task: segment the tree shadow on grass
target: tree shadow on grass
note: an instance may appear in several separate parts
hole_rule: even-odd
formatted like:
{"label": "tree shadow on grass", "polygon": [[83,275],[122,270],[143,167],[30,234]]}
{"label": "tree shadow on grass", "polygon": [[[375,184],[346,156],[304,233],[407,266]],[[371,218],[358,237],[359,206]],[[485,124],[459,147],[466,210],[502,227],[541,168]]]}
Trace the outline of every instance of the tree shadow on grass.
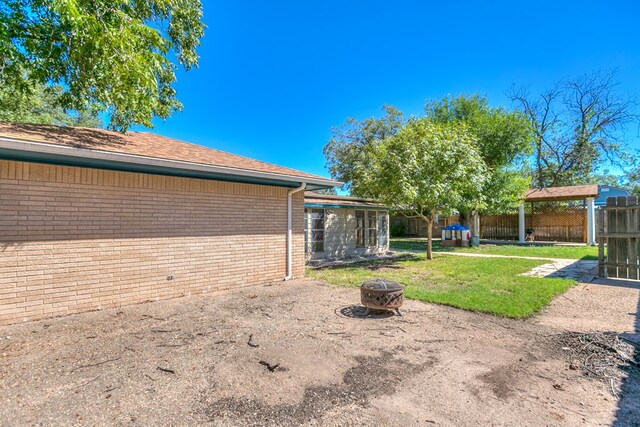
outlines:
{"label": "tree shadow on grass", "polygon": [[408,254],[404,253],[393,257],[368,259],[349,262],[342,262],[342,261],[319,266],[313,269],[321,271],[326,270],[336,270],[354,268],[366,268],[373,271],[383,271],[386,269],[393,270],[405,268],[398,263],[402,262],[418,262],[422,260],[421,258],[414,254]]}
{"label": "tree shadow on grass", "polygon": [[[427,242],[426,239],[420,239],[417,238],[413,239],[392,239],[390,246],[391,250],[400,252],[403,251],[417,251],[421,252],[426,253]],[[442,247],[440,240],[432,240],[432,248],[433,252],[450,252],[455,250],[455,247]]]}

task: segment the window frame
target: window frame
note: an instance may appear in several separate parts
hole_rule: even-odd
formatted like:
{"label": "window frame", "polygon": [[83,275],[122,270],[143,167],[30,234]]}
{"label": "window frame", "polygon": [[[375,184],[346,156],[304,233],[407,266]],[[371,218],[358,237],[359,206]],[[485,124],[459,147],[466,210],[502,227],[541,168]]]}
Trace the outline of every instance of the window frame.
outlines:
{"label": "window frame", "polygon": [[[365,239],[366,231],[366,211],[363,209],[355,209],[355,248],[366,248],[366,237]],[[359,219],[359,213],[361,213],[361,217]]]}
{"label": "window frame", "polygon": [[[389,229],[390,217],[387,211],[378,211],[378,245],[381,247],[387,247],[389,244],[389,235],[388,231]],[[379,237],[383,235],[384,237],[384,243],[382,243],[382,239]]]}
{"label": "window frame", "polygon": [[[370,248],[378,246],[378,216],[377,211],[373,210],[367,211],[366,226],[366,234],[367,238],[366,245]],[[373,227],[370,226],[373,224]]]}
{"label": "window frame", "polygon": [[304,243],[305,253],[308,253],[310,249],[309,240],[309,227],[310,217],[309,208],[304,207]]}
{"label": "window frame", "polygon": [[[314,253],[325,252],[326,232],[326,209],[322,208],[310,208],[309,211],[309,219],[308,230],[307,232],[309,236],[308,245],[310,252]],[[322,228],[316,228],[315,220],[321,219],[322,223]],[[317,234],[315,234],[321,232],[322,234],[322,239],[320,240],[316,238]],[[320,218],[315,217],[314,214],[320,214],[321,213],[322,217]],[[321,250],[317,250],[318,244],[321,244]]]}

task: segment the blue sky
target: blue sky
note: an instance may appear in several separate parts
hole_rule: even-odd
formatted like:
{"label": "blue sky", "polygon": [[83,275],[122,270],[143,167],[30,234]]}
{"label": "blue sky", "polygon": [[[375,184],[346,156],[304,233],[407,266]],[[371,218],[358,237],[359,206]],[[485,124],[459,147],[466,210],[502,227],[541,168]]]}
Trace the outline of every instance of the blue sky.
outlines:
{"label": "blue sky", "polygon": [[[185,109],[164,122],[157,121],[153,132],[321,175],[328,176],[322,151],[331,134],[330,127],[342,124],[349,115],[361,119],[380,114],[381,104],[392,104],[407,114],[420,114],[425,100],[463,93],[479,93],[487,96],[492,106],[510,105],[504,93],[514,84],[529,84],[532,91],[541,90],[559,79],[603,68],[618,68],[618,78],[622,92],[640,95],[640,37],[639,33],[640,1],[516,1],[494,2],[462,1],[453,2],[405,1],[210,1],[204,0],[204,20],[208,27],[200,50],[200,68],[187,72],[179,71],[176,89]],[[628,135],[629,144],[640,149],[635,125]]]}

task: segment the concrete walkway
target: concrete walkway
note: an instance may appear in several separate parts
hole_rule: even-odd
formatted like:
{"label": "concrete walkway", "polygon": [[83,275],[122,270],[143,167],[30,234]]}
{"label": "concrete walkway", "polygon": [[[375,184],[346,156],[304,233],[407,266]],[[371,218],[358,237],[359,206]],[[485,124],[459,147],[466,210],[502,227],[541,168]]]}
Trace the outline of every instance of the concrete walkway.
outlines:
{"label": "concrete walkway", "polygon": [[[458,252],[451,252],[441,251],[435,252],[434,250],[434,254],[442,254],[460,256],[470,257],[493,258],[515,258],[522,259],[541,260],[564,261],[578,261],[573,259],[567,259],[547,257],[536,257],[526,256],[508,255],[490,254],[480,253]],[[424,251],[420,251],[420,253],[424,253]]]}
{"label": "concrete walkway", "polygon": [[537,267],[523,275],[527,276],[543,278],[558,278],[575,280],[582,283],[588,283],[595,279],[597,275],[597,261],[587,260],[571,260],[564,259],[560,260],[555,260]]}
{"label": "concrete walkway", "polygon": [[541,240],[532,242],[520,243],[517,241],[493,240],[485,239],[481,239],[479,244],[490,244],[500,246],[508,245],[529,246],[567,246],[582,247],[586,246],[586,243],[570,242],[544,241]]}

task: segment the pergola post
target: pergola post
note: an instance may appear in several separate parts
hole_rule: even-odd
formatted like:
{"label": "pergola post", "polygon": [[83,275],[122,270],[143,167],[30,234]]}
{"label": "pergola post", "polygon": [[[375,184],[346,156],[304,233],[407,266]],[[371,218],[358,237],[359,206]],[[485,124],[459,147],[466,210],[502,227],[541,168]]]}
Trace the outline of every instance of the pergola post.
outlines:
{"label": "pergola post", "polygon": [[525,243],[525,209],[524,202],[522,202],[519,207],[519,243]]}
{"label": "pergola post", "polygon": [[479,234],[480,230],[480,217],[478,212],[477,211],[473,211],[472,216],[472,232],[470,244],[471,246],[475,247],[479,246],[480,242]]}
{"label": "pergola post", "polygon": [[595,200],[592,196],[586,199],[587,203],[587,245],[595,245]]}

